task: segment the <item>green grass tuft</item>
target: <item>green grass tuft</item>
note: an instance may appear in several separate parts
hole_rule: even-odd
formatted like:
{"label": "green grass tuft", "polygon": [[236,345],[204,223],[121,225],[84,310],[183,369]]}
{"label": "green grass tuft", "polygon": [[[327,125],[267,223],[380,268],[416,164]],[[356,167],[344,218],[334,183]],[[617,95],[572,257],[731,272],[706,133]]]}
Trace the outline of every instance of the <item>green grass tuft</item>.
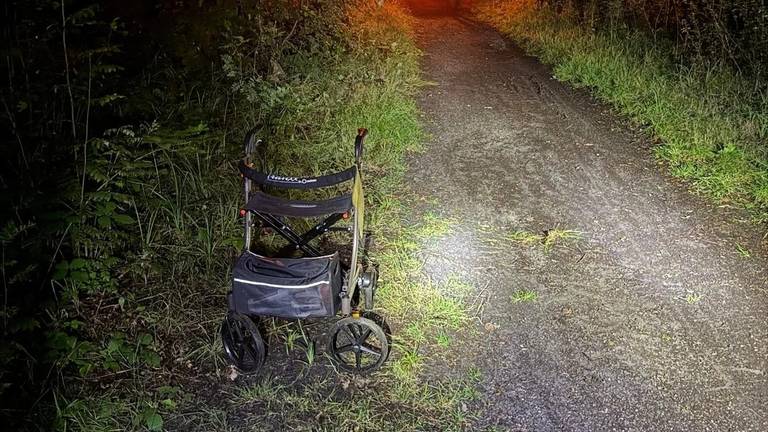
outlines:
{"label": "green grass tuft", "polygon": [[539,234],[532,233],[527,231],[518,230],[513,232],[509,234],[508,239],[514,242],[519,243],[525,246],[534,246],[543,242],[544,236]]}
{"label": "green grass tuft", "polygon": [[581,233],[577,231],[571,230],[565,230],[557,228],[553,228],[555,229],[546,230],[543,238],[542,243],[547,250],[551,248],[555,245],[559,243],[563,243],[572,242],[581,239]]}
{"label": "green grass tuft", "polygon": [[581,233],[574,230],[561,229],[556,227],[542,232],[542,234],[538,234],[522,230],[513,231],[504,237],[508,240],[528,247],[533,247],[541,245],[545,251],[551,250],[554,246],[576,241],[581,239]]}
{"label": "green grass tuft", "polygon": [[535,291],[524,289],[520,289],[522,290],[518,290],[512,294],[511,299],[513,303],[532,302],[538,299],[538,295]]}
{"label": "green grass tuft", "polygon": [[447,236],[451,231],[452,226],[456,224],[455,219],[445,218],[441,217],[433,213],[427,213],[417,225],[413,232],[414,236],[420,239],[431,239]]}
{"label": "green grass tuft", "polygon": [[698,303],[702,298],[702,295],[697,293],[688,293],[685,298],[687,303],[692,304]]}
{"label": "green grass tuft", "polygon": [[740,256],[744,258],[751,258],[751,251],[739,243],[736,243],[736,249]]}

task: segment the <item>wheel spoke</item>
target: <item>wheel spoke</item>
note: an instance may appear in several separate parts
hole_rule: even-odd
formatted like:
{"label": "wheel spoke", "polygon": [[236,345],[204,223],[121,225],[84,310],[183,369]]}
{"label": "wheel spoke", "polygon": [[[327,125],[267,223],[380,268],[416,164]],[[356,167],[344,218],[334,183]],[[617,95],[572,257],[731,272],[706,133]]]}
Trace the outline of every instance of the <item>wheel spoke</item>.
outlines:
{"label": "wheel spoke", "polygon": [[230,320],[227,320],[226,325],[228,334],[229,334],[230,339],[233,343],[236,342],[235,335],[233,334],[232,323]]}
{"label": "wheel spoke", "polygon": [[343,330],[347,336],[349,341],[352,342],[356,341],[356,339],[354,335],[348,327],[351,327],[349,326],[346,326],[342,327]]}
{"label": "wheel spoke", "polygon": [[336,351],[337,354],[340,354],[351,351],[353,348],[353,344],[348,344],[337,348]]}
{"label": "wheel spoke", "polygon": [[254,362],[254,363],[258,363],[258,354],[255,349],[255,347],[251,345],[248,341],[245,341],[244,344],[246,348],[245,350]]}
{"label": "wheel spoke", "polygon": [[234,327],[237,338],[235,339],[238,343],[243,341],[244,339],[241,324],[238,320],[234,320]]}
{"label": "wheel spoke", "polygon": [[244,356],[245,344],[241,342],[237,346],[235,356],[238,362],[242,362]]}
{"label": "wheel spoke", "polygon": [[[349,372],[367,373],[377,369],[386,359],[389,352],[388,343],[388,338],[381,328],[381,324],[364,317],[347,317],[337,322],[331,335],[328,346],[332,360],[342,369]],[[341,334],[348,340],[341,340]],[[352,357],[354,354],[354,362]]]}
{"label": "wheel spoke", "polygon": [[360,348],[362,352],[363,352],[380,357],[382,355],[380,351],[376,351],[374,347],[370,347],[363,344]]}
{"label": "wheel spoke", "polygon": [[350,324],[346,327],[348,327],[353,337],[353,340],[358,340],[360,334],[359,332],[359,328],[357,325],[353,324]]}
{"label": "wheel spoke", "polygon": [[367,328],[365,332],[357,339],[357,342],[360,344],[364,343],[365,341],[372,332],[372,329],[368,328]]}

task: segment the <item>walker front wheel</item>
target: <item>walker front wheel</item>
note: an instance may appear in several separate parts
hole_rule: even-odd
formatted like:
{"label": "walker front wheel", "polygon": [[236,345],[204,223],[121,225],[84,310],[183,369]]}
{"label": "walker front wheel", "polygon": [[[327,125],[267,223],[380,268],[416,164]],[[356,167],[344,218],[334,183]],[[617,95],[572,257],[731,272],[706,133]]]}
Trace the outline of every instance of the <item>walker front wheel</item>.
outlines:
{"label": "walker front wheel", "polygon": [[383,329],[372,320],[365,318],[346,317],[340,320],[334,325],[329,343],[329,351],[334,362],[341,369],[348,372],[364,374],[372,372],[380,368],[388,356],[390,346],[388,338]]}
{"label": "walker front wheel", "polygon": [[264,363],[266,352],[266,348],[257,326],[251,318],[245,315],[232,311],[230,311],[225,318],[221,327],[221,335],[225,353],[230,362],[243,374],[248,374],[257,372]]}

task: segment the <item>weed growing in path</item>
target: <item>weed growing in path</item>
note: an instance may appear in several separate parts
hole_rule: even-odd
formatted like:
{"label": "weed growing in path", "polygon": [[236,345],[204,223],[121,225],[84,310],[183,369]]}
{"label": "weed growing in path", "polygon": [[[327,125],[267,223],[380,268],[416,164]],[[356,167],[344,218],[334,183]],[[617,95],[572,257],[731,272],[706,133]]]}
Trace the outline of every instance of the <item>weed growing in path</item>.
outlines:
{"label": "weed growing in path", "polygon": [[702,295],[697,293],[688,293],[685,298],[687,303],[689,304],[693,304],[697,303],[702,299]]}
{"label": "weed growing in path", "polygon": [[538,295],[535,291],[524,289],[520,289],[522,290],[518,290],[512,294],[511,299],[513,303],[532,302],[538,299]]}
{"label": "weed growing in path", "polygon": [[439,346],[443,348],[447,348],[451,345],[451,340],[450,336],[442,332],[440,332],[437,337],[436,341]]}
{"label": "weed growing in path", "polygon": [[534,246],[543,242],[544,236],[526,231],[519,230],[513,232],[509,234],[507,238],[512,241],[526,246]]}
{"label": "weed growing in path", "polygon": [[751,251],[739,243],[736,243],[736,249],[739,254],[744,258],[751,258]]}
{"label": "weed growing in path", "polygon": [[513,242],[521,244],[525,246],[532,247],[539,245],[543,246],[544,251],[548,251],[558,244],[564,244],[576,241],[581,238],[581,233],[574,230],[562,229],[556,228],[545,230],[540,234],[536,234],[531,232],[520,230],[514,231],[506,236],[507,239]]}
{"label": "weed growing in path", "polygon": [[581,238],[581,233],[577,231],[573,230],[565,230],[557,228],[552,229],[544,231],[544,237],[542,243],[545,250],[549,250],[554,246],[559,243],[564,243],[573,242]]}

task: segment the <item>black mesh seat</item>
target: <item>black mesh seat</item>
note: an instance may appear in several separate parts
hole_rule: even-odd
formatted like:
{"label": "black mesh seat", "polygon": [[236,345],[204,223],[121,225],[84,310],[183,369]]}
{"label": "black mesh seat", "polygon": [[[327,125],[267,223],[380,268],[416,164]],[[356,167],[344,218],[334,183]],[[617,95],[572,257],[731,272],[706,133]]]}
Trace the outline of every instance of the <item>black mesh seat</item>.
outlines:
{"label": "black mesh seat", "polygon": [[245,208],[251,211],[265,213],[273,215],[291,217],[315,217],[337,213],[342,213],[346,212],[352,208],[352,199],[351,194],[347,194],[325,200],[312,201],[304,200],[291,200],[278,197],[261,192],[255,192],[247,204]]}

